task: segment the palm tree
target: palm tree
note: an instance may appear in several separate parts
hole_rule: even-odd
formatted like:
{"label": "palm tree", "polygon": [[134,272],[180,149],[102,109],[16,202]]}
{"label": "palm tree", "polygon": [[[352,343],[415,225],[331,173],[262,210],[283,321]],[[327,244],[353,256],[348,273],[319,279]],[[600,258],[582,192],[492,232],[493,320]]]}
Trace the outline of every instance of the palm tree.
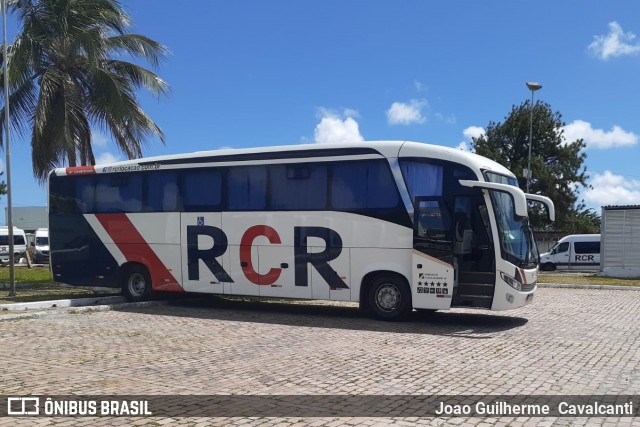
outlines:
{"label": "palm tree", "polygon": [[[10,10],[17,15],[20,29],[8,54],[9,63],[10,109],[11,126],[20,133],[31,130],[32,157],[34,176],[43,183],[52,168],[64,165],[72,166],[96,164],[91,142],[92,127],[111,135],[120,150],[130,159],[142,156],[142,145],[147,138],[157,136],[164,144],[164,134],[154,121],[141,109],[136,96],[136,89],[143,88],[158,96],[167,95],[168,85],[154,73],[137,64],[121,59],[126,56],[145,59],[155,68],[167,52],[165,46],[142,35],[128,33],[132,21],[117,0],[10,0]],[[0,123],[4,123],[4,106],[0,112]]]}

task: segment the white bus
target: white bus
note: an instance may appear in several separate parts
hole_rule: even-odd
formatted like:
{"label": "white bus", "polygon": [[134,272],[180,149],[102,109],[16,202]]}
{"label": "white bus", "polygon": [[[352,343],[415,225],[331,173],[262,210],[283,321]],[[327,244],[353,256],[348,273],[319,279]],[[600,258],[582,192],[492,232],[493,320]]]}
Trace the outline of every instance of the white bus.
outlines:
{"label": "white bus", "polygon": [[565,270],[596,270],[600,268],[601,238],[601,234],[579,234],[575,235],[569,235],[562,238],[547,252],[540,255],[540,269],[544,271]]}
{"label": "white bus", "polygon": [[[13,229],[13,253],[14,259],[17,263],[20,257],[25,255],[26,251],[26,236],[25,231],[14,226]],[[6,263],[10,261],[10,251],[9,226],[0,226],[0,263]]]}
{"label": "white bus", "polygon": [[546,197],[523,194],[510,170],[489,159],[460,150],[413,142],[390,141],[223,150],[131,160],[106,165],[60,168],[51,172],[49,179],[49,221],[51,266],[56,280],[73,285],[119,287],[131,302],[146,299],[152,291],[189,292],[308,299],[356,301],[382,319],[403,319],[412,309],[443,310],[453,307],[475,307],[496,310],[515,309],[531,302],[536,289],[539,255],[528,223],[527,198],[547,204],[550,220],[554,216],[553,203]]}

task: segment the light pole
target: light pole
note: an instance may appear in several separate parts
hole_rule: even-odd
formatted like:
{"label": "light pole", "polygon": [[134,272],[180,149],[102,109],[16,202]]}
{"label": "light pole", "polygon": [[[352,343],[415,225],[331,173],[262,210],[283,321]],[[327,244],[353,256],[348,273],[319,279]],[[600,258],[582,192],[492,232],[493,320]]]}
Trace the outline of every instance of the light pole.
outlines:
{"label": "light pole", "polygon": [[7,0],[2,0],[2,15],[3,37],[3,76],[5,116],[5,143],[6,163],[5,167],[7,174],[7,219],[9,247],[9,263],[10,291],[8,296],[16,296],[14,269],[14,249],[13,232],[12,209],[12,199],[10,159],[10,140],[9,135],[10,131],[9,106],[8,68],[8,58],[6,22],[7,10]]}
{"label": "light pole", "polygon": [[530,191],[530,184],[532,175],[531,166],[532,140],[533,111],[534,92],[542,88],[542,85],[536,82],[526,82],[528,89],[531,90],[530,118],[530,133],[529,138],[528,159],[526,190],[528,194]]}

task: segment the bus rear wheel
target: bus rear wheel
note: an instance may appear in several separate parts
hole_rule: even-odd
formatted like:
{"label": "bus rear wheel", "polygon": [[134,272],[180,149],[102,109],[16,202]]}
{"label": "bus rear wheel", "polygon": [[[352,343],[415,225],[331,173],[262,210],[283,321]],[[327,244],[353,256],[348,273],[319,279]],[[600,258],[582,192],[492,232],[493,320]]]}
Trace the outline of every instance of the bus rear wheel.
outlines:
{"label": "bus rear wheel", "polygon": [[131,302],[138,302],[146,300],[151,296],[151,282],[149,274],[145,267],[139,265],[135,265],[127,268],[122,277],[122,291],[127,300]]}
{"label": "bus rear wheel", "polygon": [[381,276],[373,280],[368,294],[369,300],[369,306],[377,317],[383,320],[395,321],[404,320],[407,318],[412,309],[411,304],[411,293],[406,283],[399,278],[391,276]]}

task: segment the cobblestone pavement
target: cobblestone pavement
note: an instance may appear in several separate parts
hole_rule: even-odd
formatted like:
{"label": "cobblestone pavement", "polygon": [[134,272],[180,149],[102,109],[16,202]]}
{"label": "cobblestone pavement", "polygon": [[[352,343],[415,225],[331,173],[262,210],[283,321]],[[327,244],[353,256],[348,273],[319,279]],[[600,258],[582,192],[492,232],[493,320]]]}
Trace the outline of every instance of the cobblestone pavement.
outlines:
{"label": "cobblestone pavement", "polygon": [[[619,394],[640,395],[640,293],[631,291],[541,288],[533,305],[509,313],[459,309],[431,314],[414,313],[412,322],[390,323],[373,320],[360,313],[353,304],[286,304],[270,302],[228,301],[212,298],[168,302],[144,307],[124,306],[108,311],[86,312],[71,309],[54,311],[40,317],[0,321],[0,349],[3,359],[0,369],[0,394],[13,396],[34,395],[296,395],[309,396],[370,395],[387,396],[422,395],[556,395]],[[198,404],[185,408],[184,417],[165,416],[117,418],[0,418],[0,425],[58,425],[62,426],[163,425],[205,426],[210,425],[320,426],[385,425],[544,425],[640,425],[639,418],[589,418],[496,416],[484,418],[463,416],[454,418],[417,417],[408,412],[392,418],[367,417],[367,407],[361,413],[311,418],[299,410],[282,417],[243,416],[241,406],[233,418],[210,418],[198,413]],[[321,405],[323,401],[311,399],[309,405]],[[308,407],[310,415],[319,408]]]}

